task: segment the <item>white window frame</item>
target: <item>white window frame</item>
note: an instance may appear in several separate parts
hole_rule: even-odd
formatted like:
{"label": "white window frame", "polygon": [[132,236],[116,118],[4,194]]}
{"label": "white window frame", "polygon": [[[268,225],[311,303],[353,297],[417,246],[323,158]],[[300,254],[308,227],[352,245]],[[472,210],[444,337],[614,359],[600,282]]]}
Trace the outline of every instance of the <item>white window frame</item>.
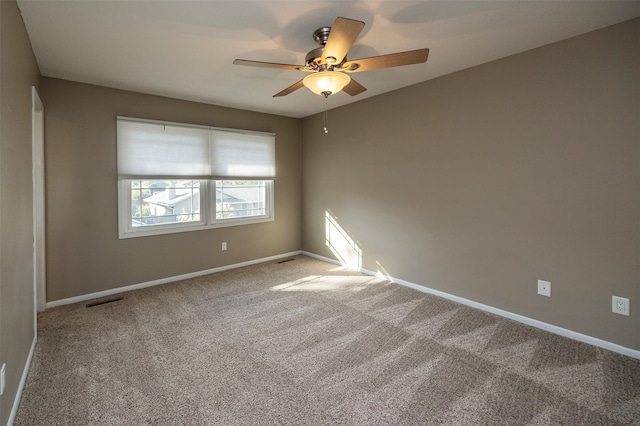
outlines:
{"label": "white window frame", "polygon": [[[256,179],[251,180],[261,180],[265,182],[265,215],[216,219],[216,213],[215,180],[200,180],[200,221],[178,222],[173,223],[142,226],[132,226],[131,182],[138,179],[123,180],[118,181],[118,199],[119,235],[120,239],[203,230],[242,225],[256,224],[273,221],[275,217],[274,212],[274,180]],[[142,180],[162,180],[145,178]]]}
{"label": "white window frame", "polygon": [[[116,120],[117,124],[118,170],[118,234],[120,239],[143,236],[158,235],[268,222],[274,220],[275,152],[275,134],[271,133],[241,130],[118,116]],[[177,180],[191,180],[200,182],[200,217],[198,221],[164,223],[149,225],[133,226],[131,181],[142,181]],[[216,220],[216,180],[248,180],[265,182],[265,215],[231,217]],[[147,152],[155,154],[148,159]],[[158,128],[165,129],[157,133]]]}

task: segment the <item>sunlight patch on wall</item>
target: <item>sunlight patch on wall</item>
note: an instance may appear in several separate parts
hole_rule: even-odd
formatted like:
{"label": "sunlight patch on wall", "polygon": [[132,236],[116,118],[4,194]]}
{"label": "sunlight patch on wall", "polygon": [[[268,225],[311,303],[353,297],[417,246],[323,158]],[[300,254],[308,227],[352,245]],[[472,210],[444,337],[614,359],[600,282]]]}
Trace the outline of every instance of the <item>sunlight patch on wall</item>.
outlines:
{"label": "sunlight patch on wall", "polygon": [[387,280],[391,282],[395,282],[393,278],[379,261],[376,261],[377,267],[376,276],[383,279]]}
{"label": "sunlight patch on wall", "polygon": [[330,211],[326,211],[326,244],[341,264],[353,269],[360,270],[362,266],[362,250],[358,245],[339,224]]}

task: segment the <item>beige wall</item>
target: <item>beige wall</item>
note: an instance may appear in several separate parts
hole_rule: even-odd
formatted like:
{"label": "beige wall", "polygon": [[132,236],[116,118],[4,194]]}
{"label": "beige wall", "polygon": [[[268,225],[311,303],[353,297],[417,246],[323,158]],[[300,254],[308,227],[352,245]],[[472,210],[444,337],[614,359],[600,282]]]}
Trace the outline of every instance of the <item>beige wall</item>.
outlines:
{"label": "beige wall", "polygon": [[6,363],[6,387],[4,395],[0,399],[0,425],[7,423],[34,336],[33,251],[33,229],[31,123],[31,96],[32,86],[39,87],[39,72],[24,25],[15,1],[1,0],[0,5],[0,308],[0,364]]}
{"label": "beige wall", "polygon": [[[45,78],[40,92],[46,110],[47,224],[47,301],[51,301],[250,260],[301,249],[332,257],[325,231],[327,212],[348,234],[360,251],[363,267],[636,349],[640,350],[640,124],[640,50],[640,19],[330,111],[331,134],[321,133],[321,115],[297,120]],[[276,221],[270,223],[124,240],[117,239],[115,115],[121,115],[272,132],[277,133]],[[33,305],[31,139],[31,85],[39,86],[39,71],[15,1],[0,1],[0,363],[7,363],[7,388],[0,400],[0,425],[8,419],[33,338]],[[622,317],[609,312],[612,294],[631,298],[631,317]],[[534,293],[538,278],[553,281],[553,298],[543,298]],[[220,251],[220,242],[229,242],[229,251]],[[304,172],[301,177],[301,139]]]}
{"label": "beige wall", "polygon": [[[48,78],[44,78],[42,96],[45,109],[47,208],[47,301],[54,301],[120,287],[300,250],[301,246],[301,120],[231,109]],[[118,115],[276,133],[275,222],[157,236],[118,239],[117,204],[116,119]],[[228,243],[228,251],[220,251],[223,240]]]}
{"label": "beige wall", "polygon": [[[303,249],[325,256],[336,257],[327,246],[326,215],[328,211],[362,252],[362,267],[635,349],[640,350],[640,63],[640,20],[631,21],[330,111],[330,134],[323,134],[320,114],[303,120]],[[611,295],[631,298],[631,317],[611,313]],[[536,295],[537,278],[552,282],[552,298]]]}

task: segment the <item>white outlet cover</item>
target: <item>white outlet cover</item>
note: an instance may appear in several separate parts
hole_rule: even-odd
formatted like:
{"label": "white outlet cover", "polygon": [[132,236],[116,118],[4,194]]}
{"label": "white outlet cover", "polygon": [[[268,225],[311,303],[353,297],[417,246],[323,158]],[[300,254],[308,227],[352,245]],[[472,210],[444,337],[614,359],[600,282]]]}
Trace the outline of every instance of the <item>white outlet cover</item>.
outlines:
{"label": "white outlet cover", "polygon": [[612,296],[612,312],[623,315],[629,316],[629,308],[630,302],[628,298],[619,297],[617,296]]}
{"label": "white outlet cover", "polygon": [[0,395],[2,395],[4,394],[5,386],[5,378],[6,364],[2,364],[1,368],[0,369]]}
{"label": "white outlet cover", "polygon": [[538,280],[538,294],[541,295],[549,297],[551,296],[551,285],[550,281]]}

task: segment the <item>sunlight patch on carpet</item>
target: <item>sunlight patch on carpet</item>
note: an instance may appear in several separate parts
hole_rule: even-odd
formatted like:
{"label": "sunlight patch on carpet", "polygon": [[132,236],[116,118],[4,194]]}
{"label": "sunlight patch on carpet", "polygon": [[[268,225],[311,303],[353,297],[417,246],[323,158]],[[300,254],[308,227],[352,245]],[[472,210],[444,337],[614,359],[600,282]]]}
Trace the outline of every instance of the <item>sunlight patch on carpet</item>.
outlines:
{"label": "sunlight patch on carpet", "polygon": [[280,291],[296,291],[325,292],[338,291],[357,292],[363,290],[373,284],[378,284],[384,280],[372,279],[372,277],[366,276],[320,276],[316,275],[307,277],[295,281],[277,285],[270,289]]}

